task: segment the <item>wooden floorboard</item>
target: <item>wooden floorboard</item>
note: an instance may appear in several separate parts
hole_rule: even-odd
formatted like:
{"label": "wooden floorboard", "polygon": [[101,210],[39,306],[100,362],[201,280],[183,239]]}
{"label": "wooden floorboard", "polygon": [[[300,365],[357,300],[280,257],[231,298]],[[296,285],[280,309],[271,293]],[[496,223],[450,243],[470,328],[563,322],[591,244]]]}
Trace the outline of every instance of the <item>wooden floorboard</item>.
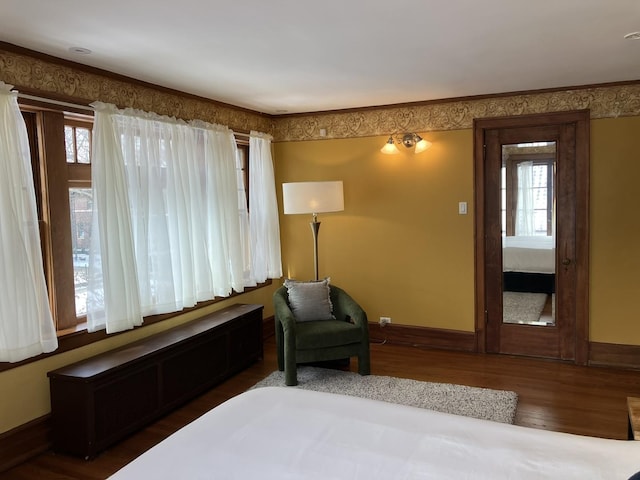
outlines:
{"label": "wooden floorboard", "polygon": [[[608,438],[627,439],[627,396],[640,397],[640,372],[636,370],[577,366],[564,362],[499,355],[487,355],[375,343],[371,348],[372,374],[394,376],[427,381],[462,384],[472,386],[516,391],[519,397],[515,423],[522,426]],[[76,479],[81,480],[104,479],[172,433],[222,402],[244,391],[276,369],[275,341],[271,337],[265,343],[265,358],[251,367],[106,451],[91,461],[47,452],[0,475],[0,480],[43,479]],[[350,368],[356,371],[357,364],[354,359]]]}

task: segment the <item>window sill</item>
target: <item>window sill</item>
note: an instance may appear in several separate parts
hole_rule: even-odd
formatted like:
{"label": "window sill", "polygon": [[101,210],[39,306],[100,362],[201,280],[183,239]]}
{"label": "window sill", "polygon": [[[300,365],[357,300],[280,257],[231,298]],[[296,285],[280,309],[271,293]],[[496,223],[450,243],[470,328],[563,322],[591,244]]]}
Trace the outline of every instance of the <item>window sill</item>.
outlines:
{"label": "window sill", "polygon": [[[13,363],[5,362],[0,362],[0,372],[8,370],[55,355],[69,351],[74,349],[124,333],[130,332],[131,330],[112,334],[108,334],[103,330],[91,333],[87,332],[87,326],[86,322],[82,322],[73,327],[57,331],[58,341],[58,348],[53,352],[47,354],[43,354],[18,362]],[[268,279],[267,281],[255,287],[246,288],[244,292],[240,293],[233,293],[228,297],[218,297],[212,300],[198,303],[196,306],[184,309],[178,312],[173,312],[165,314],[149,316],[144,318],[144,323],[135,329],[143,328],[150,325],[166,320],[230,299],[272,284],[272,280]]]}
{"label": "window sill", "polygon": [[59,340],[64,337],[78,333],[87,333],[87,324],[85,320],[72,327],[60,330],[57,330],[56,334]]}

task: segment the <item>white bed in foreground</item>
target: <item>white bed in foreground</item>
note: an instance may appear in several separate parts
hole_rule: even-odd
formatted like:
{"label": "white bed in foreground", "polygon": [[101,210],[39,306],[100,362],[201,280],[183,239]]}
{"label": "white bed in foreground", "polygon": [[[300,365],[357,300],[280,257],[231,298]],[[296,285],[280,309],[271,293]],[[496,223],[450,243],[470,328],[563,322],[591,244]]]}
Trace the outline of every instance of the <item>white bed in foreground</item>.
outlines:
{"label": "white bed in foreground", "polygon": [[251,390],[229,400],[169,437],[112,476],[111,480],[170,479],[319,479],[493,479],[626,479],[640,469],[640,442],[600,439],[527,428],[365,399],[284,387],[266,387]]}

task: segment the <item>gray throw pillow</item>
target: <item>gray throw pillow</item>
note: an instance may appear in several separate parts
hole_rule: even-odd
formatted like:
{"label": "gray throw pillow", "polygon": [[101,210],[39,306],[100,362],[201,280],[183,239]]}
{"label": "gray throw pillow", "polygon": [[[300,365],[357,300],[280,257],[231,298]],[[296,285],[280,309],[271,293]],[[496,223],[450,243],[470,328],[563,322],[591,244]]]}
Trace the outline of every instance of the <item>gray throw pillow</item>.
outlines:
{"label": "gray throw pillow", "polygon": [[297,321],[331,320],[335,318],[332,313],[333,307],[330,299],[329,278],[319,281],[303,282],[289,279],[285,279],[284,285],[287,289],[290,306],[293,314]]}

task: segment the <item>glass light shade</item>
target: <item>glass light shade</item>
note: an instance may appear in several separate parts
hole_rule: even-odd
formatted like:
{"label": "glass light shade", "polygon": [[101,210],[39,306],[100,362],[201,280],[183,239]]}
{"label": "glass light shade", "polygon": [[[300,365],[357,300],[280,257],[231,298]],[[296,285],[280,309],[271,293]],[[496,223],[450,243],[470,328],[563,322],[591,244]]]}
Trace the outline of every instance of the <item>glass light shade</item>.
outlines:
{"label": "glass light shade", "polygon": [[400,153],[399,149],[397,147],[394,142],[392,137],[390,136],[386,144],[382,147],[380,151],[384,154],[396,154]]}
{"label": "glass light shade", "polygon": [[422,139],[416,143],[414,152],[417,154],[422,152],[426,150],[431,147],[432,143],[426,140]]}
{"label": "glass light shade", "polygon": [[283,196],[284,214],[290,214],[318,213],[344,211],[343,181],[326,181],[324,182],[303,182],[285,183],[282,185],[283,189]]}

